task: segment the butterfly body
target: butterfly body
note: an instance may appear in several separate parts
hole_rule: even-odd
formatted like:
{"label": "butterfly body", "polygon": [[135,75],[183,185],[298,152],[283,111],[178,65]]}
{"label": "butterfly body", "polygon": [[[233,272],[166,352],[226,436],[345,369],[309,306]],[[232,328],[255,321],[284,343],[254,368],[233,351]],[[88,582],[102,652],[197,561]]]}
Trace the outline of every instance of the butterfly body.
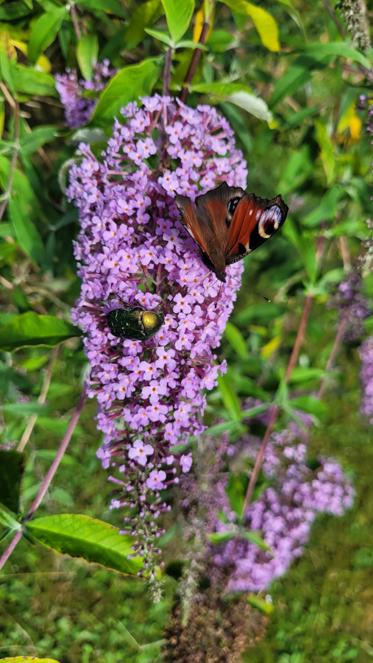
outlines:
{"label": "butterfly body", "polygon": [[248,194],[242,188],[230,187],[225,183],[221,185],[203,195],[197,197],[194,202],[186,196],[176,196],[176,203],[181,213],[183,223],[190,234],[200,247],[205,264],[214,272],[219,280],[225,281],[225,270],[227,266],[241,259],[257,248],[273,235],[282,225],[285,221],[288,209],[281,196],[277,196],[271,200],[258,197],[254,194]]}

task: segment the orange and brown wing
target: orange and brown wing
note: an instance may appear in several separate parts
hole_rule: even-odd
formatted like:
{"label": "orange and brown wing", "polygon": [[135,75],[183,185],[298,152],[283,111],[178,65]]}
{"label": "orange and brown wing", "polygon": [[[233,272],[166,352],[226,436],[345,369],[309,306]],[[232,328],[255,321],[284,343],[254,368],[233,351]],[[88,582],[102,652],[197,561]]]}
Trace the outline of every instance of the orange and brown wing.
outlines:
{"label": "orange and brown wing", "polygon": [[199,246],[203,252],[207,253],[208,248],[206,244],[207,238],[204,237],[203,229],[201,227],[195,204],[191,200],[191,199],[185,196],[177,195],[175,199],[177,207],[181,213],[181,219],[184,226],[185,226],[189,233]]}
{"label": "orange and brown wing", "polygon": [[228,209],[229,202],[236,196],[237,202],[244,193],[243,189],[235,189],[225,183],[203,195],[197,197],[194,204],[189,198],[182,196],[176,196],[176,203],[182,214],[182,220],[187,229],[198,244],[203,254],[203,258],[208,267],[213,270],[220,280],[224,281],[226,264],[224,251],[227,239],[228,230],[231,219]]}
{"label": "orange and brown wing", "polygon": [[242,258],[257,248],[275,234],[285,221],[288,208],[280,196],[270,199],[259,198],[253,194],[245,194],[238,203],[235,210],[225,246],[226,264],[230,264]]}

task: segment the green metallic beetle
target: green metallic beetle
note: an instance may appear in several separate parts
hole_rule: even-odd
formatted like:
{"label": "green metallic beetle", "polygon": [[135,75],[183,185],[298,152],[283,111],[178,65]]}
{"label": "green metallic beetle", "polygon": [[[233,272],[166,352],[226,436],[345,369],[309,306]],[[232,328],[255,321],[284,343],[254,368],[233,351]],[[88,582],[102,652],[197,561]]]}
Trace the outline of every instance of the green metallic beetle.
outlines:
{"label": "green metallic beetle", "polygon": [[115,309],[106,314],[107,322],[111,332],[114,336],[134,340],[146,340],[156,333],[160,328],[164,321],[164,317],[162,313],[156,311],[144,309],[138,306],[134,307],[126,307]]}

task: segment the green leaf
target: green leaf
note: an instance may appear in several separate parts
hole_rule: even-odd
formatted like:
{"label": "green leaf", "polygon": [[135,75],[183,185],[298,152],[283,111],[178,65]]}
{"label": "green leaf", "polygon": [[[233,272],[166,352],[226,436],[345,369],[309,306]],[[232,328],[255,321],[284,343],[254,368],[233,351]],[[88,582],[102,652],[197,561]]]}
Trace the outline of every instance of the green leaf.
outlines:
{"label": "green leaf", "polygon": [[57,134],[57,130],[55,126],[51,125],[34,127],[31,133],[25,135],[21,140],[21,150],[20,152],[21,156],[28,156],[32,154],[38,150],[46,143],[51,141],[55,138]]}
{"label": "green leaf", "polygon": [[257,609],[264,614],[269,616],[273,613],[274,607],[272,603],[266,600],[261,598],[255,594],[250,594],[247,598],[248,603],[253,607]]}
{"label": "green leaf", "polygon": [[272,115],[267,105],[264,100],[250,93],[248,87],[243,84],[236,83],[212,82],[210,83],[202,83],[196,84],[191,87],[192,91],[210,94],[222,102],[227,101],[245,110],[259,119],[269,121],[272,119]]}
{"label": "green leaf", "polygon": [[218,383],[219,391],[225,407],[233,420],[238,421],[241,419],[241,412],[240,401],[237,395],[234,390],[232,385],[227,375],[220,375],[218,378]]}
{"label": "green leaf", "polygon": [[12,81],[13,80],[15,89],[22,94],[41,96],[57,96],[54,77],[51,75],[42,71],[13,62],[12,61],[11,66]]}
{"label": "green leaf", "polygon": [[302,259],[303,265],[311,284],[315,283],[318,270],[317,256],[313,238],[311,238],[303,233],[298,232],[294,223],[289,218],[286,225],[286,228],[284,225],[284,234],[292,243],[297,249]]}
{"label": "green leaf", "polygon": [[77,60],[82,74],[86,80],[91,80],[93,71],[93,69],[97,63],[98,51],[98,38],[96,34],[92,33],[89,33],[82,35],[77,44]]}
{"label": "green leaf", "polygon": [[338,203],[341,198],[345,195],[345,191],[340,185],[335,185],[330,190],[325,193],[320,202],[310,213],[305,216],[302,222],[305,226],[312,227],[316,227],[322,222],[333,220],[336,218]]}
{"label": "green leaf", "polygon": [[228,322],[225,329],[225,336],[228,342],[235,351],[240,359],[247,359],[249,356],[249,354],[246,341],[240,331],[236,326],[229,322]]}
{"label": "green leaf", "polygon": [[12,62],[9,58],[4,44],[0,42],[0,76],[1,80],[5,82],[10,91],[14,94],[15,89],[15,85],[13,80],[12,71],[12,67],[11,69]]}
{"label": "green leaf", "polygon": [[327,405],[319,399],[313,396],[309,395],[310,396],[300,396],[296,398],[290,400],[290,404],[293,409],[299,409],[314,415],[318,417],[324,417],[327,411]]}
{"label": "green leaf", "polygon": [[320,148],[320,156],[326,177],[327,183],[329,185],[333,182],[335,171],[335,147],[330,137],[327,126],[327,125],[320,120],[315,122],[315,129],[316,139]]}
{"label": "green leaf", "polygon": [[19,245],[26,254],[39,265],[44,265],[46,260],[44,245],[37,229],[30,218],[24,214],[24,201],[20,200],[18,192],[13,188],[12,196],[8,204],[9,216],[12,223],[13,231]]}
{"label": "green leaf", "polygon": [[269,122],[272,120],[272,115],[265,101],[261,98],[251,94],[243,90],[230,94],[226,100],[245,110],[252,115],[261,120]]}
{"label": "green leaf", "polygon": [[150,93],[158,79],[160,64],[160,60],[149,59],[137,64],[127,66],[123,68],[115,75],[102,92],[91,119],[91,123],[99,123],[112,120],[126,104]]}
{"label": "green leaf", "polygon": [[278,186],[278,189],[284,196],[289,193],[295,190],[306,181],[309,176],[314,173],[314,164],[310,156],[310,150],[308,145],[304,145],[291,154],[284,165]]}
{"label": "green leaf", "polygon": [[168,34],[168,33],[161,31],[147,28],[146,27],[145,32],[146,33],[170,47],[170,46],[175,47],[175,44]]}
{"label": "green leaf", "polygon": [[30,38],[28,44],[28,55],[31,61],[35,63],[39,56],[54,40],[63,22],[67,15],[67,11],[66,7],[55,7],[54,9],[47,12],[38,17],[31,25],[31,29]]}
{"label": "green leaf", "polygon": [[13,317],[7,322],[0,324],[0,349],[10,351],[21,347],[28,346],[42,345],[53,346],[72,337],[81,336],[80,330],[70,323],[56,317],[48,315],[42,315],[32,312],[27,312]]}
{"label": "green leaf", "polygon": [[225,4],[230,7],[232,11],[242,15],[249,16],[252,20],[258,33],[263,45],[269,50],[275,52],[280,51],[279,34],[277,23],[271,14],[264,9],[244,0],[220,0]]}
{"label": "green leaf", "polygon": [[0,663],[60,663],[56,659],[46,658],[40,658],[32,656],[16,656],[18,657],[13,657],[2,659],[0,659]]}
{"label": "green leaf", "polygon": [[248,480],[247,473],[242,472],[240,473],[230,473],[227,485],[226,491],[229,498],[230,505],[236,514],[240,517],[242,516],[242,512],[246,490],[247,482]]}
{"label": "green leaf", "polygon": [[133,538],[127,535],[121,535],[118,529],[103,521],[79,514],[59,514],[51,516],[40,517],[29,522],[26,529],[39,542],[63,554],[67,554],[73,557],[79,557],[115,570],[125,574],[136,575],[142,567],[142,559],[135,556],[132,548]]}
{"label": "green leaf", "polygon": [[239,536],[245,539],[259,547],[262,550],[267,552],[272,550],[271,548],[257,531],[249,531],[241,529]]}
{"label": "green leaf", "polygon": [[0,503],[0,525],[8,531],[6,532],[12,531],[16,531],[22,528],[21,523],[17,519],[17,517],[15,513],[4,505]]}
{"label": "green leaf", "polygon": [[[46,261],[45,251],[41,238],[37,229],[32,220],[40,214],[40,210],[38,201],[25,174],[17,168],[14,172],[13,185],[9,202],[8,207],[9,216],[12,223],[13,234],[16,238],[23,251],[35,261],[38,265],[44,265]],[[9,160],[3,156],[0,156],[0,185],[5,189],[9,176]]]}
{"label": "green leaf", "polygon": [[165,12],[168,28],[174,42],[176,42],[180,40],[187,30],[191,21],[193,15],[195,3],[194,0],[174,0],[162,0],[162,4]]}
{"label": "green leaf", "polygon": [[214,545],[218,545],[222,543],[225,543],[237,537],[237,531],[227,531],[225,532],[213,532],[208,534],[207,537],[210,542]]}
{"label": "green leaf", "polygon": [[29,6],[24,2],[16,0],[12,2],[6,2],[0,6],[0,21],[11,21],[25,16],[33,12],[33,8]]}
{"label": "green leaf", "polygon": [[19,505],[21,481],[24,469],[24,455],[16,450],[1,448],[0,451],[0,502],[6,507],[15,513],[19,513]]}
{"label": "green leaf", "polygon": [[254,322],[257,323],[268,323],[272,320],[282,315],[283,309],[272,302],[267,302],[263,303],[255,303],[255,304],[246,306],[243,310],[234,315],[235,322],[243,325],[247,325]]}
{"label": "green leaf", "polygon": [[309,57],[308,58],[302,57],[304,58],[298,58],[290,68],[279,78],[274,87],[271,99],[270,100],[270,107],[273,109],[283,98],[283,97],[291,95],[307,82],[311,77],[312,69],[324,67],[326,65],[321,64]]}
{"label": "green leaf", "polygon": [[351,46],[342,41],[338,42],[323,43],[318,42],[313,44],[309,44],[305,47],[303,52],[318,60],[322,59],[328,56],[335,56],[347,58],[359,64],[368,69],[370,69],[372,65],[369,59],[359,51]]}
{"label": "green leaf", "polygon": [[45,413],[48,409],[48,406],[45,404],[41,404],[36,401],[32,402],[26,402],[6,403],[0,406],[1,410],[6,413],[21,416],[28,416],[31,414],[37,414],[43,412]]}
{"label": "green leaf", "polygon": [[157,20],[163,12],[163,9],[160,0],[147,0],[149,1],[137,6],[131,14],[128,25],[126,28],[123,39],[126,48],[129,49],[136,47],[142,40],[145,34],[145,28]]}
{"label": "green leaf", "polygon": [[86,8],[91,11],[95,12],[113,14],[122,18],[126,18],[126,12],[120,0],[79,0],[79,5]]}
{"label": "green leaf", "polygon": [[234,36],[229,32],[225,30],[221,30],[217,29],[212,31],[210,36],[208,38],[207,43],[210,50],[215,53],[225,53],[229,49],[234,47],[236,43]]}
{"label": "green leaf", "polygon": [[310,367],[295,367],[293,370],[289,379],[290,383],[302,383],[321,379],[325,375],[325,371],[322,369]]}

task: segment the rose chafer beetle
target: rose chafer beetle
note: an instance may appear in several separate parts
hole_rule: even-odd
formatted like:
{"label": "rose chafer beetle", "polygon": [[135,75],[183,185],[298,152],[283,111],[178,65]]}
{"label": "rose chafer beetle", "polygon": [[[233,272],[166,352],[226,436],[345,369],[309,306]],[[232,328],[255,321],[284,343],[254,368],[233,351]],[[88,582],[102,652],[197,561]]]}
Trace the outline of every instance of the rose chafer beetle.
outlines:
{"label": "rose chafer beetle", "polygon": [[126,307],[115,309],[106,314],[106,319],[111,332],[116,337],[134,340],[146,340],[155,334],[160,328],[164,321],[164,317],[162,313],[156,311],[143,309],[142,307],[137,306],[135,307]]}

